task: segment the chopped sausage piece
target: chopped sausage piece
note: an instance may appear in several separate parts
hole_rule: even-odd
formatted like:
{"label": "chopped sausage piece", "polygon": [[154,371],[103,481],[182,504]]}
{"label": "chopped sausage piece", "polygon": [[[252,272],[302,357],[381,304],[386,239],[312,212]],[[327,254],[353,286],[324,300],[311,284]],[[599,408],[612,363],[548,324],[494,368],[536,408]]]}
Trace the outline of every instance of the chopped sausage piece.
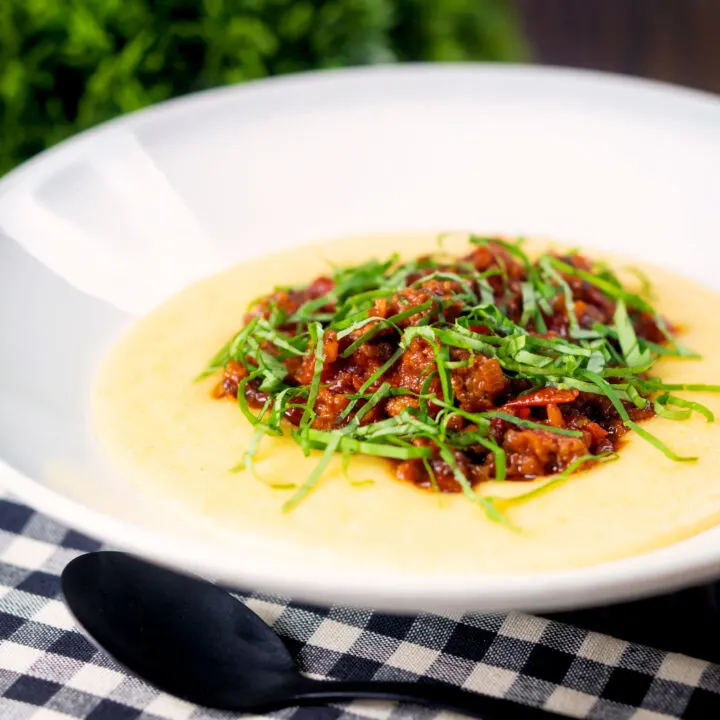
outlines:
{"label": "chopped sausage piece", "polygon": [[573,462],[584,455],[590,454],[590,449],[582,438],[557,434],[546,430],[512,429],[505,434],[503,444],[509,473],[530,478],[560,472]]}
{"label": "chopped sausage piece", "polygon": [[407,350],[401,358],[395,371],[390,378],[391,385],[404,388],[418,394],[425,392],[440,397],[442,396],[441,383],[436,371],[435,351],[429,342],[421,338],[414,338],[410,343]]}
{"label": "chopped sausage piece", "polygon": [[395,417],[405,410],[414,409],[419,408],[419,401],[415,398],[411,396],[396,396],[387,401],[385,408],[387,415],[391,417]]}
{"label": "chopped sausage piece", "polygon": [[[493,408],[495,399],[508,388],[509,382],[504,374],[501,366],[497,359],[475,354],[468,366],[456,368],[451,371],[451,381],[453,392],[459,403],[461,409],[468,412],[476,412],[485,411]],[[469,354],[465,352],[466,358],[469,358]]]}
{"label": "chopped sausage piece", "polygon": [[345,410],[350,401],[345,394],[334,393],[326,388],[320,388],[317,398],[314,405],[315,416],[312,425],[315,429],[324,430],[330,430],[337,426],[337,422],[341,413]]}
{"label": "chopped sausage piece", "polygon": [[247,369],[237,361],[230,360],[225,367],[223,379],[215,389],[214,393],[215,397],[220,398],[225,396],[236,397],[239,384],[248,374]]}

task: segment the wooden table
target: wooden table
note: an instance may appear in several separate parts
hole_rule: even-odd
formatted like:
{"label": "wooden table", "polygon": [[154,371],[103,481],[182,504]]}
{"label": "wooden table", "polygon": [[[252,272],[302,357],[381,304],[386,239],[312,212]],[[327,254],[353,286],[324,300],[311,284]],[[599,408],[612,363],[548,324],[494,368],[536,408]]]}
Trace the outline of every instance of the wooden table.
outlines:
{"label": "wooden table", "polygon": [[529,39],[534,59],[542,63],[588,68],[625,73],[668,81],[720,93],[720,0],[514,0]]}

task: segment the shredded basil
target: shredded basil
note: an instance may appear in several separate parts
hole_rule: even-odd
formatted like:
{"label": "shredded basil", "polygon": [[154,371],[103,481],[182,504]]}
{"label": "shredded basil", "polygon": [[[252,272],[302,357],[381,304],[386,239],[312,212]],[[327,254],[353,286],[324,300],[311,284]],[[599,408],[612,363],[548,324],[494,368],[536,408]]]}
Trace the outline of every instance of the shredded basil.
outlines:
{"label": "shredded basil", "polygon": [[[482,412],[467,412],[455,396],[455,383],[463,372],[471,373],[479,355],[496,360],[508,380],[524,380],[529,393],[548,387],[605,397],[622,423],[673,461],[688,462],[697,458],[679,455],[633,419],[639,411],[652,410],[661,417],[681,422],[696,414],[713,423],[715,414],[703,404],[676,396],[676,392],[720,392],[720,385],[666,383],[650,374],[658,358],[699,358],[677,340],[653,306],[650,280],[635,270],[643,288],[638,294],[627,290],[611,268],[597,262],[589,272],[573,252],[562,258],[547,253],[532,261],[519,241],[470,236],[471,245],[492,251],[495,264],[478,270],[470,259],[456,261],[441,253],[404,262],[397,255],[349,267],[332,267],[329,292],[306,301],[290,314],[278,295],[260,298],[252,303],[252,318],[212,357],[198,381],[223,370],[231,360],[239,364],[244,374],[237,387],[237,405],[255,430],[239,467],[255,474],[253,461],[263,437],[283,435],[289,412],[301,417],[290,433],[306,454],[320,452],[319,463],[303,484],[279,483],[270,487],[295,491],[283,507],[292,509],[314,489],[335,453],[342,454],[344,473],[350,457],[359,454],[421,463],[432,487],[439,490],[434,468],[438,458],[448,466],[464,495],[480,506],[492,520],[510,525],[497,505],[522,501],[563,480],[586,463],[606,459],[606,455],[580,456],[541,488],[507,500],[478,495],[457,460],[457,453],[478,453],[493,463],[495,481],[505,480],[509,471],[507,452],[491,433],[494,421],[503,421],[519,428],[581,438],[582,431],[520,417],[499,407]],[[356,391],[346,394],[347,403],[331,428],[317,428],[318,399],[325,398],[324,380],[330,337],[339,351],[340,362],[350,361],[367,344],[391,344]],[[434,361],[422,378],[422,388],[397,387],[390,381],[409,350],[425,347]],[[614,312],[608,323],[589,322],[574,293],[580,284],[602,294]],[[651,319],[665,340],[659,343],[644,339],[638,328]],[[404,408],[394,416],[373,420],[373,411],[391,401]],[[293,381],[288,367],[301,362],[310,380],[301,386]],[[252,387],[268,398],[260,409],[249,407],[247,395]],[[565,319],[565,331],[548,330],[559,315]],[[304,288],[284,288],[288,294]]]}

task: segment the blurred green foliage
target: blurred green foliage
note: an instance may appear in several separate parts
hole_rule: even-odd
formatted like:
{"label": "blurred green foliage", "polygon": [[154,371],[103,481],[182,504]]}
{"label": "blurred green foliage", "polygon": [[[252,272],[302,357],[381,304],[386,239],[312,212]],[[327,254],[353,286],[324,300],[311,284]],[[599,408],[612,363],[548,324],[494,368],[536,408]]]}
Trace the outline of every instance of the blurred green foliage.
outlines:
{"label": "blurred green foliage", "polygon": [[205,88],[300,70],[395,61],[515,60],[523,56],[524,45],[507,0],[0,0],[0,175],[28,157],[78,131],[115,116],[178,95]]}

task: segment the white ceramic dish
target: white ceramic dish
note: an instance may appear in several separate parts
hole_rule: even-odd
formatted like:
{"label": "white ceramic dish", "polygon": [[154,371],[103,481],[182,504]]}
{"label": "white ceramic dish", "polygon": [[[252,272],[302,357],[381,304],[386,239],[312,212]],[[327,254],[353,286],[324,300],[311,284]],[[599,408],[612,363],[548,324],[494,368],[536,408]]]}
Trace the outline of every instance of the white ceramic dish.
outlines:
{"label": "white ceramic dish", "polygon": [[108,467],[94,445],[86,417],[88,389],[95,363],[122,327],[188,282],[237,260],[289,246],[346,235],[388,231],[467,228],[490,232],[543,234],[576,244],[618,251],[669,266],[719,289],[720,101],[710,96],[666,86],[584,72],[504,66],[412,66],[307,74],[200,94],[112,122],[41,155],[0,181],[0,458],[0,480],[21,499],[78,530],[162,563],[214,577],[233,585],[283,593],[311,601],[352,603],[393,610],[477,610],[558,608],[598,603],[675,587],[720,574],[720,528],[658,552],[582,570],[533,576],[465,577],[329,570],[319,555],[221,535],[173,506],[132,492]]}

